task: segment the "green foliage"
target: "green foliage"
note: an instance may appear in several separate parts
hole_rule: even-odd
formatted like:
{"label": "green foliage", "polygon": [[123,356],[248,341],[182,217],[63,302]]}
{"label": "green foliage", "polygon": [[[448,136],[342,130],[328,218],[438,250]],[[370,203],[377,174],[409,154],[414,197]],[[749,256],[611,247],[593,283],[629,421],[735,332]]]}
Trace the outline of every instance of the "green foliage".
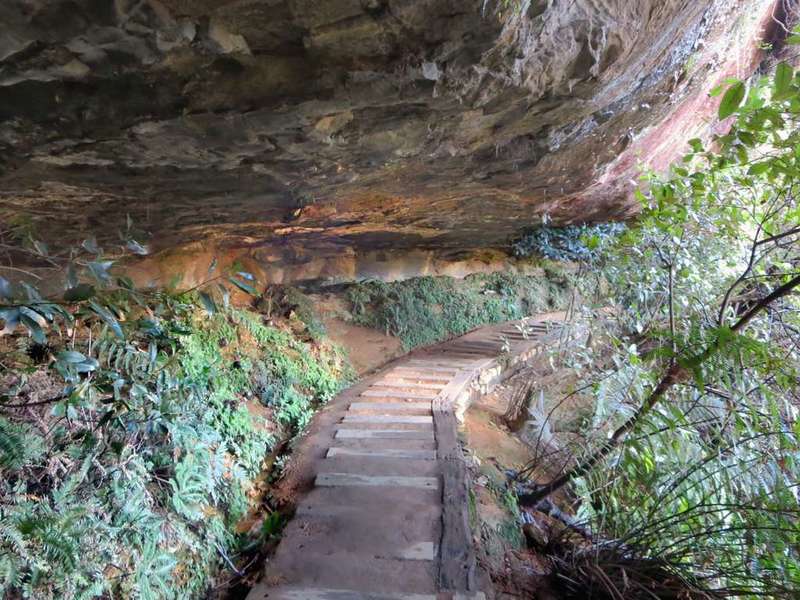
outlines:
{"label": "green foliage", "polygon": [[[0,282],[0,301],[5,330],[25,345],[21,331],[52,349],[47,367],[37,367],[12,346],[2,359],[10,366],[0,400],[0,594],[41,599],[123,597],[162,599],[202,597],[223,562],[222,554],[233,557],[246,540],[234,530],[248,508],[247,495],[277,437],[295,434],[305,425],[316,406],[332,397],[343,384],[344,367],[338,351],[324,344],[310,345],[288,331],[266,325],[258,313],[228,306],[225,290],[205,288],[203,294],[136,291],[128,281],[111,277],[111,263],[91,257],[67,278],[68,299],[47,299],[32,285]],[[62,392],[25,409],[34,377],[44,378]],[[265,385],[275,392],[268,408],[259,407]],[[255,283],[241,272],[236,276],[254,289]],[[89,242],[92,253],[101,252]]]}
{"label": "green foliage", "polygon": [[613,242],[625,229],[625,225],[618,223],[612,223],[573,225],[558,227],[549,226],[546,219],[543,225],[526,233],[512,245],[514,255],[518,257],[526,257],[534,255],[540,255],[553,260],[592,261],[599,257],[603,249]]}
{"label": "green foliage", "polygon": [[[773,291],[797,281],[800,270],[800,129],[800,85],[790,65],[780,64],[774,77],[749,83],[731,81],[720,102],[719,118],[736,117],[729,132],[716,138],[710,150],[698,139],[690,141],[691,152],[664,177],[648,174],[646,191],[637,193],[644,209],[640,219],[604,257],[601,276],[609,283],[618,321],[604,333],[614,341],[613,347],[574,355],[576,368],[595,387],[594,429],[574,452],[590,457],[609,440],[609,435],[642,407],[669,365],[678,364],[685,373],[642,418],[610,457],[575,483],[583,502],[579,513],[612,540],[621,553],[655,558],[701,588],[727,596],[793,598],[800,587],[800,514],[798,488],[800,477],[800,353],[797,338],[800,325],[800,302],[790,294],[763,305]],[[585,307],[587,320],[598,314]]]}
{"label": "green foliage", "polygon": [[519,275],[507,272],[472,275],[462,280],[445,277],[422,277],[396,282],[367,281],[351,286],[348,291],[353,317],[357,323],[385,331],[389,335],[399,337],[407,349],[444,340],[464,333],[481,325],[515,319],[546,310],[566,306],[568,277],[555,267],[549,267],[545,275]]}

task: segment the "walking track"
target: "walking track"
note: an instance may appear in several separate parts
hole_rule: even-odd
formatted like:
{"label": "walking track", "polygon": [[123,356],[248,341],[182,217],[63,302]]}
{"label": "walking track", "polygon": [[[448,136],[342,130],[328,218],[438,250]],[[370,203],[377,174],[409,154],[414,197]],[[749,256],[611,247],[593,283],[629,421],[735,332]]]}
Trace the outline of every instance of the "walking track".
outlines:
{"label": "walking track", "polygon": [[541,320],[485,327],[441,345],[411,353],[341,394],[316,416],[308,435],[295,452],[297,468],[305,473],[304,493],[275,553],[266,566],[264,578],[249,594],[246,600],[478,600],[486,596],[478,589],[472,535],[470,531],[466,470],[457,436],[458,417],[476,395],[484,393],[543,347],[556,334],[550,321]]}

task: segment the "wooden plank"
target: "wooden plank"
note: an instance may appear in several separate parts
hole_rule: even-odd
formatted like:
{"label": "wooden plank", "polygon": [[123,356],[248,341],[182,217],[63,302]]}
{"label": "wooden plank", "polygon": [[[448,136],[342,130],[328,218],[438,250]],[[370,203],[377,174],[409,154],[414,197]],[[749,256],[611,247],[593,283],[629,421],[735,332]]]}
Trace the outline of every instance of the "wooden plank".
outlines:
{"label": "wooden plank", "polygon": [[382,402],[369,402],[351,402],[349,406],[349,410],[354,411],[362,410],[381,411],[393,412],[398,411],[407,411],[412,410],[430,412],[433,404],[429,401]]}
{"label": "wooden plank", "polygon": [[394,593],[385,591],[377,593],[373,592],[364,592],[351,590],[320,588],[314,588],[298,586],[280,586],[267,588],[269,600],[437,600],[437,594],[419,594],[399,592]]}
{"label": "wooden plank", "polygon": [[428,372],[424,369],[416,369],[409,367],[397,367],[392,371],[385,373],[386,377],[405,379],[420,380],[439,381],[445,384],[453,377],[447,374],[443,374],[439,372]]}
{"label": "wooden plank", "polygon": [[340,487],[401,487],[434,490],[439,488],[439,477],[380,476],[371,476],[349,473],[322,473],[317,475],[315,482],[315,486]]}
{"label": "wooden plank", "polygon": [[436,460],[437,455],[435,450],[416,450],[394,449],[383,448],[377,449],[349,448],[339,447],[330,447],[325,457],[330,458],[345,456],[356,456],[378,458],[389,458],[425,460]]}
{"label": "wooden plank", "polygon": [[449,370],[461,370],[464,366],[460,364],[454,364],[459,361],[443,361],[439,355],[431,355],[420,358],[409,359],[406,363],[407,365],[416,366],[432,365],[425,368],[435,368]]}
{"label": "wooden plank", "polygon": [[433,541],[426,541],[424,542],[418,542],[406,547],[391,552],[384,558],[398,558],[404,560],[427,560],[431,561],[435,559],[436,555],[436,547]]}
{"label": "wooden plank", "polygon": [[457,421],[454,413],[453,400],[469,383],[475,375],[474,371],[464,373],[455,378],[433,403],[434,425],[436,433],[437,449],[442,470],[442,498],[443,510],[438,583],[440,590],[451,592],[469,592],[475,590],[475,577],[476,561],[472,541],[468,509],[469,500],[465,466],[457,436]]}
{"label": "wooden plank", "polygon": [[419,440],[434,441],[433,430],[366,430],[339,428],[335,434],[335,438],[340,439],[396,439]]}
{"label": "wooden plank", "polygon": [[440,594],[421,594],[398,592],[364,592],[352,590],[304,587],[295,585],[266,588],[269,600],[486,600],[486,596],[482,592],[472,593]]}
{"label": "wooden plank", "polygon": [[418,359],[409,359],[406,364],[413,366],[423,366],[430,369],[439,368],[437,369],[453,370],[457,371],[463,369],[465,365],[470,360],[466,359],[455,359],[449,360],[441,354],[438,354]]}
{"label": "wooden plank", "polygon": [[443,499],[442,534],[440,545],[440,556],[439,585],[441,590],[465,592],[475,589],[475,573],[476,565],[469,522],[468,505],[468,493],[465,465],[461,459],[449,459],[442,462],[442,489]]}
{"label": "wooden plank", "polygon": [[346,423],[374,423],[397,424],[433,424],[433,416],[403,415],[346,415],[341,422]]}
{"label": "wooden plank", "polygon": [[432,399],[436,397],[437,393],[423,394],[408,392],[385,390],[376,390],[370,388],[361,393],[361,397],[372,397],[395,398],[414,400]]}
{"label": "wooden plank", "polygon": [[410,389],[427,389],[440,390],[447,384],[443,382],[439,383],[423,383],[415,381],[400,381],[383,379],[373,383],[372,386],[379,387],[412,388]]}
{"label": "wooden plank", "polygon": [[413,363],[407,362],[405,366],[397,367],[394,371],[408,371],[416,373],[427,373],[432,376],[436,374],[448,378],[461,370],[461,367],[443,367],[424,361],[420,363]]}
{"label": "wooden plank", "polygon": [[374,403],[375,404],[396,404],[400,406],[411,406],[423,402],[430,405],[430,404],[436,397],[426,397],[422,399],[415,398],[409,399],[402,397],[388,397],[381,395],[378,396],[362,396],[358,399],[360,404]]}

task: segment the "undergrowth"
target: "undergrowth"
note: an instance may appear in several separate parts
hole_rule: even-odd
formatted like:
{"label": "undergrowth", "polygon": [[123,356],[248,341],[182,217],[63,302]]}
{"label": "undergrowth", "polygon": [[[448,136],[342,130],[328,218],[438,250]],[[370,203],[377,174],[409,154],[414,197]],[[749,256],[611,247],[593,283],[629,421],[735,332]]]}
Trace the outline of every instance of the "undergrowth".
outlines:
{"label": "undergrowth", "polygon": [[[77,308],[72,327],[49,327],[47,338],[34,341],[20,333],[1,338],[4,374],[0,376],[0,596],[45,599],[116,597],[155,599],[204,597],[222,567],[234,565],[239,549],[254,542],[235,528],[250,507],[254,481],[265,457],[278,440],[302,430],[316,406],[334,396],[348,373],[336,348],[303,342],[293,333],[265,323],[259,313],[226,305],[207,312],[196,294],[170,295],[152,292],[132,303],[128,296],[105,301],[116,308],[110,328]],[[75,338],[81,320],[87,328]],[[44,365],[32,359],[44,355]]]}
{"label": "undergrowth", "polygon": [[407,349],[432,343],[460,335],[481,325],[517,319],[539,312],[563,308],[568,301],[569,274],[555,265],[547,264],[543,274],[526,275],[507,272],[471,275],[462,280],[445,277],[421,277],[390,283],[372,280],[359,283],[349,287],[348,296],[354,321],[359,324],[375,328],[400,338]]}

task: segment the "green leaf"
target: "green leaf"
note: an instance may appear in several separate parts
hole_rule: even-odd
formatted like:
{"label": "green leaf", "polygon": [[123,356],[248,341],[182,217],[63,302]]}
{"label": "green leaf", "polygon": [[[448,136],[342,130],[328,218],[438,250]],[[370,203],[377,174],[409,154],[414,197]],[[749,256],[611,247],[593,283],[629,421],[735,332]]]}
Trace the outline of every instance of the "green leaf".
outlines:
{"label": "green leaf", "polygon": [[773,98],[779,100],[787,98],[791,93],[791,87],[794,74],[793,68],[785,62],[782,62],[777,65],[775,73],[773,92]]}
{"label": "green leaf", "polygon": [[699,138],[693,138],[688,141],[688,143],[694,152],[703,152],[704,148],[702,142]]}
{"label": "green leaf", "polygon": [[215,314],[217,312],[217,308],[215,303],[212,297],[206,292],[200,291],[198,295],[199,295],[200,300],[207,312],[211,315]]}
{"label": "green leaf", "polygon": [[28,330],[34,341],[40,344],[46,344],[46,337],[40,324],[34,319],[27,314],[21,312],[20,319],[22,323]]}
{"label": "green leaf", "polygon": [[135,254],[142,256],[148,255],[149,251],[147,247],[141,244],[135,240],[129,240],[126,244],[127,249]]}
{"label": "green leaf", "polygon": [[79,284],[65,291],[63,298],[67,302],[81,302],[87,300],[95,295],[95,289],[92,285],[86,284]]}
{"label": "green leaf", "polygon": [[60,352],[55,357],[60,361],[73,364],[83,363],[86,359],[85,355],[79,352],[69,350]]}
{"label": "green leaf", "polygon": [[88,302],[93,312],[95,312],[109,327],[116,336],[120,339],[124,339],[124,334],[119,322],[113,314],[107,309],[96,302],[92,300]]}
{"label": "green leaf", "polygon": [[109,269],[113,266],[113,261],[95,261],[87,264],[88,269],[94,278],[100,283],[106,284],[110,281]]}
{"label": "green leaf", "polygon": [[87,358],[86,360],[76,365],[76,370],[80,373],[87,373],[95,371],[99,367],[99,363],[96,359],[92,358]]}
{"label": "green leaf", "polygon": [[715,97],[720,95],[724,89],[724,85],[717,85],[709,91],[709,96],[711,97]]}
{"label": "green leaf", "polygon": [[765,161],[752,164],[748,171],[748,174],[753,175],[759,175],[763,174],[767,172],[771,169],[772,163],[769,161]]}
{"label": "green leaf", "polygon": [[128,290],[133,290],[135,286],[131,278],[127,276],[121,276],[117,278],[117,284],[118,286]]}
{"label": "green leaf", "polygon": [[744,82],[739,81],[730,87],[729,87],[723,96],[719,106],[718,115],[721,120],[733,115],[739,107],[744,99],[746,91]]}
{"label": "green leaf", "polygon": [[83,241],[82,246],[85,250],[93,254],[99,254],[100,250],[98,246],[96,238],[93,236]]}
{"label": "green leaf", "polygon": [[230,293],[227,287],[221,283],[218,283],[218,288],[221,294],[223,302],[223,307],[228,308],[230,300]]}
{"label": "green leaf", "polygon": [[800,45],[800,34],[794,34],[789,36],[784,40],[787,45]]}
{"label": "green leaf", "polygon": [[233,277],[229,277],[229,281],[237,287],[243,291],[249,294],[254,296],[258,294],[254,287]]}

